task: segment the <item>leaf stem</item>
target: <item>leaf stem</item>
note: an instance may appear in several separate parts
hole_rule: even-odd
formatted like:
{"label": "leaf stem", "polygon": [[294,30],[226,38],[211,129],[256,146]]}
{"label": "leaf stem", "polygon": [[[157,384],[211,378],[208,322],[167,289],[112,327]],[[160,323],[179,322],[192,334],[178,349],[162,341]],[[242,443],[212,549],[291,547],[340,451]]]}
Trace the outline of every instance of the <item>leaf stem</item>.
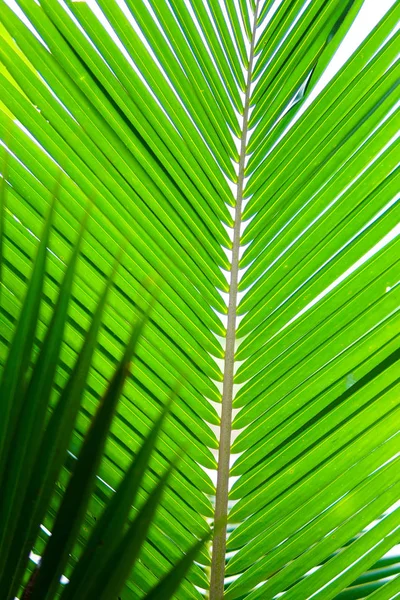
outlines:
{"label": "leaf stem", "polygon": [[249,54],[249,61],[245,94],[238,175],[232,255],[227,327],[222,401],[218,465],[214,522],[222,525],[215,530],[213,544],[210,589],[210,600],[222,600],[224,591],[226,541],[229,483],[231,436],[232,424],[232,410],[234,371],[234,363],[236,332],[237,302],[240,240],[241,236],[242,211],[246,158],[251,87],[259,0],[257,0],[255,10]]}

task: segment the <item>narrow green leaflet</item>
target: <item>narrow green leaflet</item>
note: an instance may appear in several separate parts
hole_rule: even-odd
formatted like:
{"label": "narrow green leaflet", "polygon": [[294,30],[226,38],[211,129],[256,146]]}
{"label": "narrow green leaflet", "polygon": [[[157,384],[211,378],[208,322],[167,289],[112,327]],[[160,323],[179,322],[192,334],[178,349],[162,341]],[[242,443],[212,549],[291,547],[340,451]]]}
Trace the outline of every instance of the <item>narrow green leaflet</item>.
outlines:
{"label": "narrow green leaflet", "polygon": [[[107,284],[98,304],[97,310],[75,366],[66,385],[63,390],[48,422],[39,447],[29,479],[18,519],[16,525],[11,547],[4,557],[6,564],[2,576],[15,576],[12,585],[19,585],[18,577],[26,565],[29,553],[46,510],[57,478],[66,456],[68,445],[86,382],[87,375],[89,370],[101,321],[102,314],[111,283],[111,278]],[[24,514],[29,514],[28,520]]]}
{"label": "narrow green leaflet", "polygon": [[25,298],[21,318],[15,331],[11,348],[2,375],[0,389],[3,417],[1,421],[0,432],[0,481],[3,481],[5,465],[18,418],[22,407],[23,391],[26,384],[26,377],[33,345],[45,276],[46,260],[48,249],[54,205],[53,200],[39,244],[30,281]]}
{"label": "narrow green leaflet", "polygon": [[94,586],[99,573],[104,565],[111,555],[123,533],[123,529],[131,508],[135,501],[139,487],[161,428],[170,408],[168,405],[164,410],[136,457],[133,461],[121,484],[104,511],[96,525],[81,557],[63,594],[63,600],[73,598],[75,593],[82,599],[89,589]]}
{"label": "narrow green leaflet", "polygon": [[[52,318],[50,323],[29,382],[26,387],[22,400],[24,408],[18,418],[12,442],[13,451],[9,453],[6,467],[1,506],[2,520],[2,533],[1,540],[3,547],[9,548],[12,544],[13,535],[20,513],[22,503],[33,467],[42,439],[43,430],[45,425],[51,392],[64,333],[73,280],[80,249],[81,241],[85,226],[85,221],[82,228],[66,270]],[[2,585],[3,589],[7,589],[7,584],[3,580]]]}

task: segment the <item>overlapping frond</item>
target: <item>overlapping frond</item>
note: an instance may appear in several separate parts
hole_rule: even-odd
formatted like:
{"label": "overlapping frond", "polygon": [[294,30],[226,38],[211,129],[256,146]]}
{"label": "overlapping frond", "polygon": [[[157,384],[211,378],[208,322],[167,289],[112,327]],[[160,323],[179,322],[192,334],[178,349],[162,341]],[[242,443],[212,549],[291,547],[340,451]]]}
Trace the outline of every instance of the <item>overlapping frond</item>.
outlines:
{"label": "overlapping frond", "polygon": [[[237,84],[242,85],[243,71],[239,60],[231,70],[230,59],[237,56],[236,42],[244,46],[242,37],[232,42],[217,2],[211,15],[220,24],[217,36],[211,19],[200,2],[192,6],[198,20],[196,27],[185,3],[175,2],[172,10],[167,2],[132,2],[124,8],[108,2],[99,5],[104,12],[101,23],[86,3],[45,2],[40,5],[27,1],[19,5],[38,35],[33,34],[8,6],[2,4],[2,101],[16,121],[2,110],[1,132],[12,154],[9,158],[2,322],[2,357],[10,340],[42,222],[60,170],[65,174],[61,179],[58,208],[52,233],[46,285],[46,301],[51,307],[88,198],[93,205],[75,283],[71,311],[56,382],[60,388],[73,364],[110,265],[122,247],[118,272],[105,315],[89,385],[71,449],[71,464],[102,390],[127,337],[129,326],[147,301],[143,286],[151,282],[158,300],[144,341],[140,344],[133,377],[128,381],[100,472],[106,485],[99,481],[86,529],[114,487],[178,381],[177,398],[158,445],[158,454],[140,492],[144,499],[178,448],[188,449],[171,483],[130,588],[130,597],[140,597],[208,527],[206,519],[213,516],[211,500],[215,488],[204,468],[213,469],[216,464],[211,449],[217,448],[217,438],[210,425],[218,425],[219,417],[210,401],[220,402],[220,393],[216,384],[223,377],[215,359],[224,355],[218,336],[225,335],[220,315],[227,310],[218,290],[227,291],[227,280],[222,270],[230,268],[225,250],[231,243],[224,224],[232,224],[227,205],[235,202],[225,176],[236,178],[232,160],[238,155],[231,132],[239,132],[237,112],[241,102]],[[202,568],[195,565],[179,597],[200,597],[195,586],[205,589],[208,583]],[[49,318],[50,310],[41,313],[42,331]],[[204,551],[199,561],[206,567],[210,559]],[[215,61],[204,46],[203,37],[207,39]],[[53,512],[43,526],[51,530]]]}

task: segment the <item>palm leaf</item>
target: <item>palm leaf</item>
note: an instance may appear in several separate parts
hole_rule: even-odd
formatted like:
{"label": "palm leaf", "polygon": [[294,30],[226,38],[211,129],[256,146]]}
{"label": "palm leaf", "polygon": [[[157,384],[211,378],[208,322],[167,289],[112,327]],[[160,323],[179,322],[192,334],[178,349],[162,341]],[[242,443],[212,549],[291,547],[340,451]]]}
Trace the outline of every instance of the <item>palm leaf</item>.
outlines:
{"label": "palm leaf", "polygon": [[[77,266],[65,330],[52,386],[55,397],[64,389],[96,311],[96,303],[121,246],[125,248],[99,323],[99,336],[69,444],[68,458],[60,462],[59,483],[41,522],[51,532],[90,421],[126,346],[130,324],[147,310],[147,280],[153,280],[157,301],[136,354],[134,371],[123,389],[78,533],[62,571],[68,577],[91,543],[91,529],[158,420],[179,379],[181,384],[136,494],[135,515],[150,513],[152,526],[143,530],[134,570],[128,559],[120,569],[128,576],[122,598],[161,597],[162,584],[178,599],[273,598],[278,594],[294,598],[392,597],[399,580],[368,579],[398,540],[398,456],[399,389],[398,182],[398,2],[393,5],[325,85],[320,81],[365,4],[362,0],[272,2],[268,0],[131,0],[99,3],[16,0],[25,22],[4,2],[1,7],[0,134],[9,152],[3,172],[2,266],[0,364],[7,381],[9,349],[23,322],[18,320],[36,247],[58,180],[57,201],[43,287],[43,304],[28,345],[35,355],[42,344],[63,277],[62,260],[72,252],[88,198],[94,199]],[[201,546],[213,518],[225,524],[214,532],[212,548]],[[182,447],[188,448],[165,486],[165,475]],[[35,553],[42,555],[47,536],[43,530],[35,543]],[[185,580],[179,588],[170,569],[177,563]],[[163,490],[160,507],[153,516],[152,501]],[[120,584],[106,589],[111,598]]]}

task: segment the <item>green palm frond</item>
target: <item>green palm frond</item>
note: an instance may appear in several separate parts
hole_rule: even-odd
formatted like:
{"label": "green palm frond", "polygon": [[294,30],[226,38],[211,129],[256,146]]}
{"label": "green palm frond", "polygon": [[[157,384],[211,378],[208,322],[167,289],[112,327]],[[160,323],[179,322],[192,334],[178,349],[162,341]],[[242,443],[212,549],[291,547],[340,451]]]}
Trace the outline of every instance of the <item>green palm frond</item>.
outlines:
{"label": "green palm frond", "polygon": [[[88,377],[104,310],[116,270],[116,263],[99,301],[75,364],[48,418],[54,380],[65,328],[75,272],[87,219],[86,215],[64,275],[51,319],[34,365],[31,370],[32,351],[44,287],[48,251],[55,201],[53,201],[41,237],[27,291],[3,371],[0,388],[3,418],[3,428],[1,452],[0,549],[0,586],[3,598],[14,598],[21,588],[32,548],[49,507],[64,464]],[[176,462],[172,462],[127,529],[130,513],[163,424],[171,406],[168,402],[119,485],[105,506],[98,521],[85,529],[88,539],[62,595],[72,598],[116,597],[121,591],[137,559]],[[138,345],[149,316],[148,311],[135,324],[121,359],[97,407],[55,515],[51,535],[46,544],[38,567],[33,570],[22,596],[23,600],[59,597],[61,579],[82,528],[97,481],[96,476],[110,432],[110,427]],[[187,570],[184,557],[167,576],[174,588],[178,587]],[[205,538],[194,544],[188,553],[195,558],[204,544]],[[156,585],[151,593],[157,593]]]}
{"label": "green palm frond", "polygon": [[[86,359],[88,373],[63,435],[71,431],[68,457],[61,461],[57,487],[42,518],[33,553],[45,557],[44,548],[66,500],[70,472],[79,472],[77,457],[100,400],[129,343],[130,327],[147,312],[149,280],[157,300],[135,353],[135,366],[123,389],[105,445],[95,486],[86,490],[88,506],[75,529],[75,541],[58,544],[65,551],[51,585],[63,574],[72,581],[64,596],[113,598],[120,581],[128,576],[122,599],[163,598],[168,591],[178,600],[200,599],[272,598],[392,598],[399,592],[398,563],[385,563],[399,542],[399,357],[398,52],[400,5],[395,2],[329,80],[333,57],[354,34],[354,21],[367,4],[362,0],[101,0],[95,1],[17,0],[16,4],[1,3],[0,135],[7,150],[2,171],[0,361],[5,389],[0,441],[9,454],[24,381],[18,372],[28,373],[47,343],[46,333],[64,276],[66,258],[77,253],[59,359],[49,364],[37,384],[51,391],[51,402],[41,418],[51,423],[84,342],[97,321],[98,341]],[[133,571],[127,557],[110,577],[92,571],[85,589],[70,576],[80,557],[90,570],[91,527],[154,429],[179,380],[180,384],[135,497],[152,526],[142,529],[142,546],[127,534],[122,544],[107,530],[110,566],[121,551],[138,557]],[[96,307],[117,255],[118,264],[100,317]],[[43,302],[34,287],[26,287],[32,268],[43,272]],[[16,481],[20,479],[25,448],[18,447],[10,467]],[[91,208],[81,243],[75,244],[90,200]],[[38,237],[41,241],[43,269],[34,259]],[[214,530],[212,544],[204,545],[212,522],[223,523]],[[28,434],[36,424],[34,412],[26,417]],[[171,569],[185,577],[179,588]],[[48,217],[55,193],[57,198],[53,219]],[[164,483],[178,453],[182,458]],[[59,525],[60,539],[73,533]],[[165,492],[158,507],[157,483]],[[10,345],[17,335],[25,344]],[[24,296],[30,308],[21,310]]]}

